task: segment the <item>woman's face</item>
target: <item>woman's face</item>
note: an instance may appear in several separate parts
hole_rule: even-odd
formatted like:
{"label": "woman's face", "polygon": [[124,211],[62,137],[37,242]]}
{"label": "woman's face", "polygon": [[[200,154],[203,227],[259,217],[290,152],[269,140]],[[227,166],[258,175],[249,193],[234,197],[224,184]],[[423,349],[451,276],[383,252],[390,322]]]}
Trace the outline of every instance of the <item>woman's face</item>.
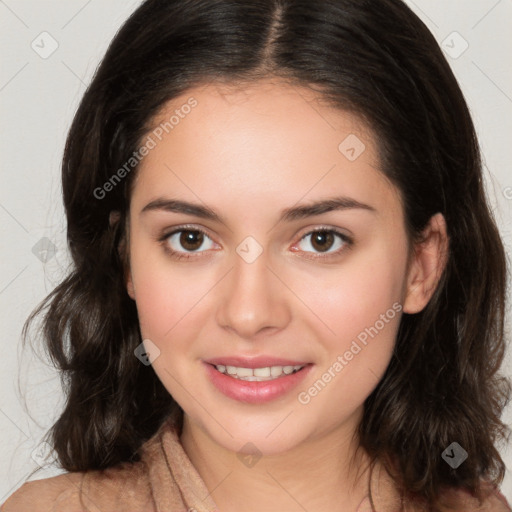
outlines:
{"label": "woman's face", "polygon": [[400,196],[379,170],[375,140],[356,117],[317,102],[314,92],[280,83],[261,82],[241,91],[212,85],[193,89],[171,103],[143,142],[148,150],[140,164],[131,199],[129,229],[130,274],[127,289],[137,305],[143,339],[154,360],[154,371],[194,425],[223,447],[236,452],[250,441],[261,453],[276,454],[319,438],[336,429],[353,430],[360,419],[363,403],[381,379],[391,358],[405,297],[408,248]]}

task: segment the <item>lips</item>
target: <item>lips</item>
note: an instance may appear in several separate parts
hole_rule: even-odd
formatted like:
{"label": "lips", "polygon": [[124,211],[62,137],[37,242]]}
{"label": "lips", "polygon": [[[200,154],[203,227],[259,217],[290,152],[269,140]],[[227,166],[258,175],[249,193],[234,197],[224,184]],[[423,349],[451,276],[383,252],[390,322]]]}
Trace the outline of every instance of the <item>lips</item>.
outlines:
{"label": "lips", "polygon": [[237,357],[230,356],[226,357],[219,357],[206,360],[203,362],[216,366],[220,365],[227,366],[231,366],[245,368],[259,368],[277,366],[304,366],[310,363],[307,361],[302,361],[287,359],[277,358],[270,356],[259,356],[250,358],[244,357]]}
{"label": "lips", "polygon": [[[207,376],[216,389],[226,396],[236,401],[254,404],[262,404],[286,395],[302,381],[313,367],[312,363],[266,356],[259,356],[254,358],[230,357],[211,358],[203,363]],[[261,370],[269,367],[274,369],[278,367],[287,368],[293,368],[292,372],[279,372],[279,375],[267,377],[247,377],[245,374],[253,370],[255,375]],[[244,369],[248,371],[239,371]]]}

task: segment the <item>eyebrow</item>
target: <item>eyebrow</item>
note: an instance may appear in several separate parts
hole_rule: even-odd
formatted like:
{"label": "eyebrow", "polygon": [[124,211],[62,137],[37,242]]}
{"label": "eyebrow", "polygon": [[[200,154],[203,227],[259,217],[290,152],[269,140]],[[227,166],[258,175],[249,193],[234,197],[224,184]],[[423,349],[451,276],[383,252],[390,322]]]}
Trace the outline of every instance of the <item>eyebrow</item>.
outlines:
{"label": "eyebrow", "polygon": [[[374,213],[378,213],[376,209],[369,205],[348,197],[339,196],[320,200],[304,205],[290,207],[282,210],[279,218],[279,222],[284,221],[290,222],[334,211],[360,209]],[[206,206],[181,200],[164,198],[157,198],[146,205],[141,211],[141,215],[150,211],[162,211],[182,213],[221,223],[226,224],[224,219],[212,209]]]}

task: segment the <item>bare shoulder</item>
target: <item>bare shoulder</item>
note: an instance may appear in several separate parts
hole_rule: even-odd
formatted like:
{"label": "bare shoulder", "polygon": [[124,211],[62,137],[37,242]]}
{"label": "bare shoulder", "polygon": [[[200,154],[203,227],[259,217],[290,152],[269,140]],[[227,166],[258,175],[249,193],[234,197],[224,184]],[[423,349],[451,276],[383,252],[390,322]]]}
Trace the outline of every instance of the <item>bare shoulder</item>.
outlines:
{"label": "bare shoulder", "polygon": [[141,464],[134,464],[124,463],[117,466],[103,470],[71,473],[67,473],[54,477],[25,483],[1,505],[0,512],[103,512],[109,510],[140,510],[149,511],[153,510],[151,492],[146,472]]}

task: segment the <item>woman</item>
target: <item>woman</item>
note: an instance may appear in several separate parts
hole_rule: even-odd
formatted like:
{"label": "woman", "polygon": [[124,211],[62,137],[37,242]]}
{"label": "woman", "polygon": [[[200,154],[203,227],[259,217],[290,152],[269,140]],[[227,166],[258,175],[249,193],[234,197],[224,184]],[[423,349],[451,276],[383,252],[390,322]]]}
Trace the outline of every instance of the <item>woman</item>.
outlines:
{"label": "woman", "polygon": [[511,510],[498,489],[505,466],[493,443],[508,430],[499,417],[510,396],[510,383],[498,375],[505,348],[503,329],[506,269],[504,250],[483,191],[480,157],[472,121],[458,84],[431,33],[402,1],[306,0],[219,1],[145,0],[114,38],[78,110],[68,136],[63,165],[63,191],[74,270],[35,313],[44,313],[44,333],[51,356],[66,378],[67,403],[50,436],[65,475],[26,484],[4,504],[2,511],[40,510],[241,511],[344,511]]}

